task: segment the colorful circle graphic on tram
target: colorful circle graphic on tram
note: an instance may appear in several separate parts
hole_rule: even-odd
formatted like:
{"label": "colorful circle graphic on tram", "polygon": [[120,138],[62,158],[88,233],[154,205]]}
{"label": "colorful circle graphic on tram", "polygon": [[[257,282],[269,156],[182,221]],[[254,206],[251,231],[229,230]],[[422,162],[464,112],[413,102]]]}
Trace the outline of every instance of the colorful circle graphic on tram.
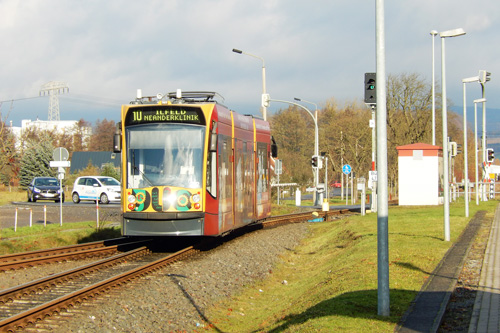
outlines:
{"label": "colorful circle graphic on tram", "polygon": [[191,209],[191,202],[190,200],[191,194],[189,191],[185,190],[180,190],[178,191],[177,192],[176,209],[180,211],[185,211]]}

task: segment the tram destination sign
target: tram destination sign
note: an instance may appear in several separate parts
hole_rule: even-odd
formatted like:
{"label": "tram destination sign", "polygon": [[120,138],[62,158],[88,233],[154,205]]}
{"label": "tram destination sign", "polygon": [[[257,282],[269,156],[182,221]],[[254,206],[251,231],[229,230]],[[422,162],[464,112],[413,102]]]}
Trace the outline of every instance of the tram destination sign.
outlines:
{"label": "tram destination sign", "polygon": [[132,125],[155,123],[179,123],[190,124],[205,125],[206,123],[202,109],[198,107],[190,107],[174,105],[147,105],[149,106],[133,107],[129,109],[125,121],[125,126]]}

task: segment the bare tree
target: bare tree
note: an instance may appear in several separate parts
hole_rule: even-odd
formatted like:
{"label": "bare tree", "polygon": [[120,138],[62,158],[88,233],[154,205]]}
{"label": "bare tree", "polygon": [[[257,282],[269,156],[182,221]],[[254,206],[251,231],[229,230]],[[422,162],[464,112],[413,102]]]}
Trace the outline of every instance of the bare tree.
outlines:
{"label": "bare tree", "polygon": [[113,120],[109,120],[103,119],[105,120],[97,120],[91,137],[88,150],[91,151],[113,151],[113,136],[115,132],[115,123]]}

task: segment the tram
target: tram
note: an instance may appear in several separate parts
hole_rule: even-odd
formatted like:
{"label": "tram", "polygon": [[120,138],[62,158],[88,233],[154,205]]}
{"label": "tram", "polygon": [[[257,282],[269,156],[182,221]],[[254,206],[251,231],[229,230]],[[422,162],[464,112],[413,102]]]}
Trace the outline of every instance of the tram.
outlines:
{"label": "tram", "polygon": [[122,153],[121,198],[122,220],[122,236],[218,236],[270,216],[271,210],[270,159],[276,156],[277,148],[271,137],[269,123],[257,117],[239,114],[227,108],[216,100],[219,95],[213,92],[183,92],[179,90],[167,95],[168,101],[160,95],[156,98],[139,98],[121,108],[121,119],[114,137],[114,151]]}

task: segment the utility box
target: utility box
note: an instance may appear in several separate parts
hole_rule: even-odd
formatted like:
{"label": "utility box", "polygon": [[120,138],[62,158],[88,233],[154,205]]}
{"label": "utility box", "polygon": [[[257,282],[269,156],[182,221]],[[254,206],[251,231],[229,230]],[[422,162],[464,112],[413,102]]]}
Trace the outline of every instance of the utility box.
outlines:
{"label": "utility box", "polygon": [[399,194],[399,205],[437,205],[442,204],[443,198],[443,188],[444,188],[442,167],[443,161],[442,147],[421,143],[415,144],[406,145],[396,147],[398,151],[398,156]]}

